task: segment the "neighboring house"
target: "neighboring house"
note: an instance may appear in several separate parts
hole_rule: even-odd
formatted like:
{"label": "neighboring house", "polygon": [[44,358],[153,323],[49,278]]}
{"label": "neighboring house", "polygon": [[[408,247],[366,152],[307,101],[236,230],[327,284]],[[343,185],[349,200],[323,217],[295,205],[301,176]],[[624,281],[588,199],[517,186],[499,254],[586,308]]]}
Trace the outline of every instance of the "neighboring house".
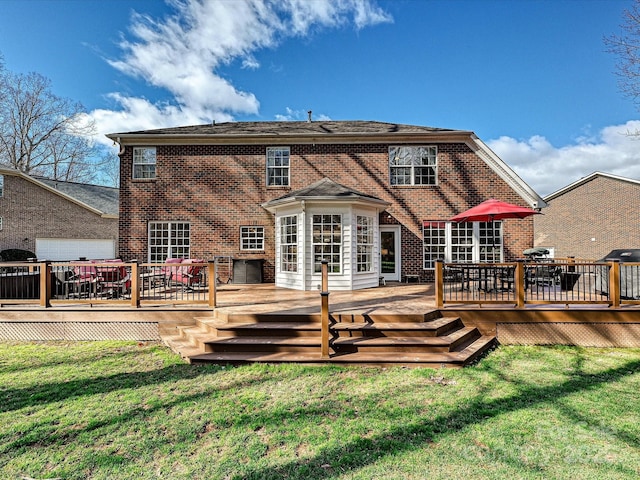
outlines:
{"label": "neighboring house", "polygon": [[57,181],[29,176],[14,169],[0,168],[0,250],[11,249],[20,249],[34,252],[39,259],[56,260],[76,260],[81,257],[94,258],[114,258],[117,254],[118,218],[118,189],[100,186]]}
{"label": "neighboring house", "polygon": [[555,257],[567,257],[572,256],[584,259],[598,260],[614,249],[640,248],[640,181],[601,172],[595,172],[543,198],[549,204],[542,215],[537,215],[534,221],[536,246],[548,248]]}
{"label": "neighboring house", "polygon": [[322,259],[328,260],[330,288],[348,290],[377,286],[382,278],[391,281],[403,281],[414,275],[423,280],[431,279],[437,258],[453,261],[507,261],[520,257],[523,250],[533,245],[533,219],[488,223],[451,224],[448,218],[491,197],[535,208],[544,206],[542,199],[528,186],[472,132],[367,121],[312,121],[302,122],[236,122],[109,134],[109,138],[120,144],[121,171],[119,248],[122,258],[163,263],[169,257],[211,258],[224,255],[245,263],[248,259],[263,263],[264,281],[295,289],[318,289]]}

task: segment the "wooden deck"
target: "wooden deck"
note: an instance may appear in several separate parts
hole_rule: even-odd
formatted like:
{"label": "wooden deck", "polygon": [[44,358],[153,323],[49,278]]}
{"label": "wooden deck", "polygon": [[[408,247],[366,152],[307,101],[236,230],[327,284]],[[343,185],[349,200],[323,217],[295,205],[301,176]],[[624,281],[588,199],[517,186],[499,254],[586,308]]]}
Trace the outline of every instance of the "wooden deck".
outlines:
{"label": "wooden deck", "polygon": [[157,305],[134,309],[123,305],[65,305],[43,308],[33,305],[15,305],[0,307],[0,338],[16,340],[94,340],[103,339],[162,340],[188,361],[194,363],[290,362],[383,365],[462,366],[474,361],[494,344],[567,344],[587,346],[640,347],[640,308],[634,304],[615,308],[605,305],[528,305],[524,308],[516,308],[512,305],[448,305],[437,310],[433,284],[405,284],[389,284],[378,288],[329,294],[330,328],[330,350],[328,356],[322,356],[320,346],[320,293],[277,288],[272,284],[248,285],[223,285],[218,289],[216,309],[203,305]]}

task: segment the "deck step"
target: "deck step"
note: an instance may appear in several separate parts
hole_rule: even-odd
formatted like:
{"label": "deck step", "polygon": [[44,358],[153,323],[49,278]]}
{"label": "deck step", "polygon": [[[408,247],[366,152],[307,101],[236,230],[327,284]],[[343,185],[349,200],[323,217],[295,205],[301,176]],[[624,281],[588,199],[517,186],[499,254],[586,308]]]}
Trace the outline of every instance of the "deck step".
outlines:
{"label": "deck step", "polygon": [[332,341],[332,345],[337,346],[372,347],[399,348],[411,347],[443,349],[452,350],[457,346],[465,342],[465,340],[471,341],[481,336],[475,327],[464,327],[455,331],[448,335],[419,337],[420,336],[412,336],[352,337],[340,337],[336,338]]}
{"label": "deck step", "polygon": [[307,351],[312,348],[319,350],[321,345],[319,336],[308,337],[273,337],[259,336],[255,337],[243,336],[238,337],[220,337],[206,341],[204,346],[206,352],[296,352]]}
{"label": "deck step", "polygon": [[197,317],[193,322],[176,327],[172,335],[163,337],[166,343],[190,363],[204,363],[235,364],[258,362],[275,363],[290,362],[311,364],[378,365],[445,366],[460,367],[472,362],[495,344],[495,338],[481,335],[476,327],[465,327],[460,317],[447,317],[439,316],[430,311],[424,314],[413,314],[385,313],[373,315],[353,313],[332,314],[330,318],[330,331],[329,358],[321,358],[321,325],[316,314],[281,315],[277,314],[251,314],[229,315],[224,318],[210,317]]}
{"label": "deck step", "polygon": [[429,335],[433,336],[442,335],[464,325],[458,317],[442,317],[441,319],[424,322],[411,323],[405,322],[378,322],[374,323],[366,322],[341,322],[331,325],[329,329],[339,332],[362,332],[363,334],[370,335],[374,332],[411,332],[412,335]]}

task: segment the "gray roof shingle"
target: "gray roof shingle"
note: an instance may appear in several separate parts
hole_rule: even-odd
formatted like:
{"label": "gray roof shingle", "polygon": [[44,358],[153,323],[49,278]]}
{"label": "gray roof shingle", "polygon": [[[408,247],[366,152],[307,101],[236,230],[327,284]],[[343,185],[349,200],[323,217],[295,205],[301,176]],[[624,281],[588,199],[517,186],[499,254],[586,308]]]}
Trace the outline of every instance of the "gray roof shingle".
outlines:
{"label": "gray roof shingle", "polygon": [[98,210],[106,214],[115,215],[119,214],[119,188],[87,184],[68,182],[37,177],[34,177],[40,182]]}
{"label": "gray roof shingle", "polygon": [[201,125],[187,126],[108,134],[110,139],[119,135],[195,135],[214,136],[218,135],[257,136],[298,135],[327,135],[396,134],[408,134],[446,132],[455,132],[457,130],[371,121],[349,121],[315,120],[313,121],[233,122],[216,123]]}

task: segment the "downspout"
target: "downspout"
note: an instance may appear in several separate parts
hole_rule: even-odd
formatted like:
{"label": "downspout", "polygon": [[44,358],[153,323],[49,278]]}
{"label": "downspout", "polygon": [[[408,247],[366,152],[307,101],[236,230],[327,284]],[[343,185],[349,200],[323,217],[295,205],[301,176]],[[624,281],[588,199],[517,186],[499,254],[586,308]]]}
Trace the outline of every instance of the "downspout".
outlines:
{"label": "downspout", "polygon": [[121,142],[121,138],[119,137],[117,137],[117,141],[116,142],[120,145],[120,149],[118,153],[118,157],[119,156],[123,155],[125,151],[125,147]]}

